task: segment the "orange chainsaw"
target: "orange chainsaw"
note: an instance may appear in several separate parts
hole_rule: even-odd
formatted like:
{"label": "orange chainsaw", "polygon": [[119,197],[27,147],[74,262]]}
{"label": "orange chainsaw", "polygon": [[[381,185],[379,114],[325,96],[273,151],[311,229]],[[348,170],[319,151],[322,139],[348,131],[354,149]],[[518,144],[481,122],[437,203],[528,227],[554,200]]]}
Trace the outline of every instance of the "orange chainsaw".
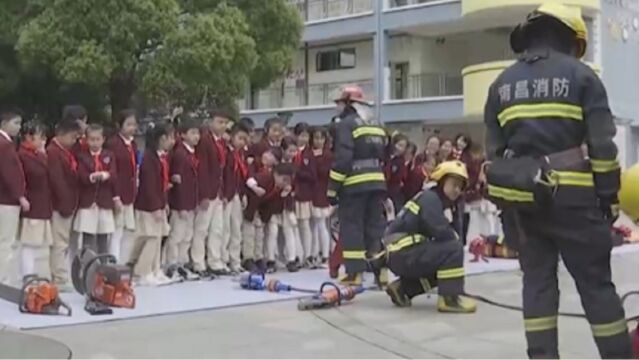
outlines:
{"label": "orange chainsaw", "polygon": [[91,249],[84,249],[74,260],[72,264],[72,279],[74,287],[80,294],[85,295],[87,301],[84,310],[93,315],[113,314],[111,307],[130,308],[134,308],[136,300],[133,290],[132,283],[131,268],[123,265],[118,265],[115,257],[109,254],[96,255]]}
{"label": "orange chainsaw", "polygon": [[[0,284],[0,298],[19,305],[19,311],[23,313],[51,315],[62,315],[71,316],[72,312],[71,308],[64,302],[60,299],[57,287],[47,279],[33,275],[28,275],[23,280],[24,284],[21,289],[2,284]],[[60,311],[62,307],[65,311]]]}

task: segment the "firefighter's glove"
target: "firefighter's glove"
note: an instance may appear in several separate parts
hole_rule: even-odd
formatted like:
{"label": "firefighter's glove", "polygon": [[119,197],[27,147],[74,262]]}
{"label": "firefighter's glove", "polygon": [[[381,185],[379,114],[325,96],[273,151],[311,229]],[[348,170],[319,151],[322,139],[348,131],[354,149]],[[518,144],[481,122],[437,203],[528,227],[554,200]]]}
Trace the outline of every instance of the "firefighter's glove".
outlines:
{"label": "firefighter's glove", "polygon": [[619,217],[620,208],[619,210],[619,204],[615,203],[610,204],[604,203],[602,203],[600,207],[604,215],[604,218],[612,224],[614,224],[617,220]]}
{"label": "firefighter's glove", "polygon": [[335,191],[329,190],[327,193],[327,195],[328,201],[331,206],[337,206],[338,204],[338,199],[337,194]]}

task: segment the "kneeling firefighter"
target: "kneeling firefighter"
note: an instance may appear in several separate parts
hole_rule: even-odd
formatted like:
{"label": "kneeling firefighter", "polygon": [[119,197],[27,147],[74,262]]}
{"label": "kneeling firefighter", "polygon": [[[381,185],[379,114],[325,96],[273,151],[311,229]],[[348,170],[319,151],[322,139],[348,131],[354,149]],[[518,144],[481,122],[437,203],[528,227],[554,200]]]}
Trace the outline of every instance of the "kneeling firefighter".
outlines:
{"label": "kneeling firefighter", "polygon": [[516,238],[523,272],[523,294],[524,324],[530,358],[558,358],[558,318],[559,292],[557,275],[559,255],[574,280],[600,354],[603,358],[631,358],[631,348],[624,311],[611,278],[610,259],[612,246],[611,227],[618,215],[618,194],[620,183],[620,169],[614,137],[616,131],[604,86],[593,70],[579,60],[586,53],[587,29],[579,9],[549,2],[542,5],[528,16],[526,22],[516,27],[511,37],[511,47],[519,54],[519,60],[504,71],[490,87],[485,112],[487,154],[490,164],[487,170],[488,194],[490,199],[509,215],[509,226],[504,226],[506,238]]}
{"label": "kneeling firefighter", "polygon": [[465,165],[459,161],[450,161],[439,164],[430,177],[438,183],[434,188],[421,192],[405,205],[387,229],[384,239],[385,251],[370,260],[373,267],[387,267],[400,278],[388,285],[386,291],[395,305],[402,307],[410,306],[413,297],[427,292],[437,286],[439,295],[438,310],[442,312],[471,313],[476,311],[476,304],[471,300],[462,296],[464,292],[464,246],[452,223],[458,217],[453,213],[457,208],[456,203],[468,181],[468,174]]}
{"label": "kneeling firefighter", "polygon": [[[330,173],[327,195],[332,206],[339,204],[338,211],[340,232],[339,236],[343,247],[343,258],[346,274],[340,281],[346,285],[362,285],[362,272],[368,270],[366,259],[380,251],[381,241],[386,224],[384,213],[384,203],[386,199],[386,185],[383,167],[388,143],[388,136],[378,120],[374,119],[371,105],[364,100],[362,88],[353,85],[343,87],[335,102],[341,113],[335,123],[334,130],[335,138],[333,144],[334,159]],[[385,270],[376,271],[376,282],[383,287],[387,281],[387,274]]]}

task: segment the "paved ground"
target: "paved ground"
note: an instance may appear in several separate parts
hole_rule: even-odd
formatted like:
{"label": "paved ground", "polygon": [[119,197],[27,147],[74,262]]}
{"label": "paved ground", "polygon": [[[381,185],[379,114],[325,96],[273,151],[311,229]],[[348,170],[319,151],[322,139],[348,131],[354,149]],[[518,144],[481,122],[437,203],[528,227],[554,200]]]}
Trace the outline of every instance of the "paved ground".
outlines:
{"label": "paved ground", "polygon": [[[29,333],[42,335],[64,343],[72,350],[74,358],[275,358],[525,358],[525,346],[521,313],[481,304],[476,315],[446,315],[437,313],[435,308],[436,296],[426,297],[415,301],[411,309],[395,309],[383,293],[369,293],[362,296],[353,304],[336,309],[313,312],[298,312],[294,301],[204,312],[33,331]],[[512,304],[520,304],[521,275],[516,272],[482,275],[468,278],[466,290]],[[581,319],[560,318],[560,350],[563,358],[592,358],[598,356],[586,321]],[[636,267],[639,262],[639,253],[613,258],[614,277],[620,294],[637,286]],[[562,311],[582,312],[573,286],[566,272],[561,270]],[[639,299],[630,299],[626,307],[630,316],[639,313]]]}

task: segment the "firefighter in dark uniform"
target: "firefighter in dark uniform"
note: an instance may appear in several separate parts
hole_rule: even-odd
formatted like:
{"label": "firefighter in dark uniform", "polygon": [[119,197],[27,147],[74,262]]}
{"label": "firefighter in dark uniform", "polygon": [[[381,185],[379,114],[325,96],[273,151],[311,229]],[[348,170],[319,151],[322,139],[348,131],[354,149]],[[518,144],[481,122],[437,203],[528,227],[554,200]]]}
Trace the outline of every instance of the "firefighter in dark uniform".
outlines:
{"label": "firefighter in dark uniform", "polygon": [[386,291],[394,304],[400,307],[407,307],[411,305],[411,299],[437,286],[439,295],[438,306],[439,312],[474,313],[477,307],[474,301],[462,296],[464,292],[464,246],[453,223],[458,217],[455,213],[458,209],[457,202],[468,181],[468,174],[465,165],[459,161],[448,161],[440,164],[431,175],[432,180],[436,181],[437,185],[416,195],[413,199],[407,202],[396,218],[388,227],[383,241],[385,250],[370,261],[373,267],[386,266],[400,278],[388,285]]}
{"label": "firefighter in dark uniform", "polygon": [[[631,348],[624,311],[611,278],[610,259],[612,245],[611,226],[618,214],[617,197],[621,173],[613,140],[616,131],[603,84],[591,68],[580,61],[586,51],[587,29],[579,9],[554,3],[545,3],[527,17],[527,21],[516,28],[511,37],[512,50],[520,54],[518,61],[504,71],[490,87],[485,111],[487,153],[490,163],[487,172],[489,198],[501,204],[513,219],[505,229],[506,237],[516,237],[523,274],[523,294],[524,322],[528,347],[527,351],[529,358],[559,358],[557,332],[559,294],[557,274],[559,255],[575,282],[600,355],[604,358],[631,358]],[[586,144],[587,152],[581,148]]]}
{"label": "firefighter in dark uniform", "polygon": [[[347,285],[361,285],[362,275],[368,268],[367,258],[381,251],[381,240],[386,224],[384,213],[384,202],[387,196],[383,162],[388,144],[388,135],[377,120],[373,118],[371,106],[364,100],[363,91],[358,86],[348,85],[341,89],[339,97],[335,101],[341,112],[334,124],[335,137],[333,145],[334,159],[330,175],[327,195],[332,205],[339,204],[338,211],[340,231],[339,236],[343,246],[343,256],[346,274],[340,281]],[[383,272],[375,274],[379,285],[384,285],[387,275]]]}

